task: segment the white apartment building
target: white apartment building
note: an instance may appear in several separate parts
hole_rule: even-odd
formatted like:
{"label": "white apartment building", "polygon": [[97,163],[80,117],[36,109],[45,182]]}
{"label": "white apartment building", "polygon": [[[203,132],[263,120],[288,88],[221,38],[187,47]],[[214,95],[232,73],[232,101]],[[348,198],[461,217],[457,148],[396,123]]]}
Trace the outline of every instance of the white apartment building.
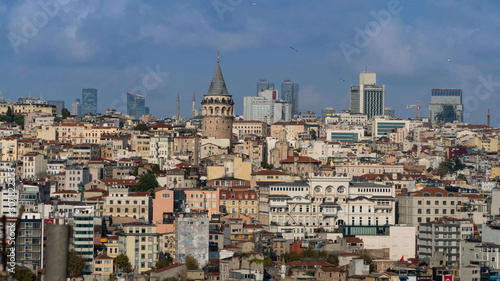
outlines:
{"label": "white apartment building", "polygon": [[[289,182],[270,184],[268,193],[261,200],[261,204],[267,205],[270,229],[276,232],[293,233],[294,239],[302,239],[313,233],[315,228],[323,228],[327,230],[334,230],[343,225],[393,225],[395,221],[395,191],[393,187],[370,183],[351,183],[348,176],[317,176],[310,174],[307,182]],[[267,216],[265,207],[261,207],[259,211],[262,215]]]}
{"label": "white apartment building", "polygon": [[42,177],[46,176],[47,165],[47,161],[42,154],[34,153],[29,153],[21,157],[21,160],[23,163],[22,175],[24,179],[31,179],[31,180]]}

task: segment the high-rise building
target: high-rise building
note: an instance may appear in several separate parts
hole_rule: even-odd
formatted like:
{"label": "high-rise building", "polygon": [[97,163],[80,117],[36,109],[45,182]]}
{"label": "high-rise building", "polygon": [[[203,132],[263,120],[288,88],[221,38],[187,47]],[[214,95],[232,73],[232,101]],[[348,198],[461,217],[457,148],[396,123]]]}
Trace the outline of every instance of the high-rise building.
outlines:
{"label": "high-rise building", "polygon": [[299,110],[299,84],[295,82],[291,82],[293,81],[286,79],[282,82],[281,87],[281,98],[291,104],[291,112],[292,116],[298,114]]}
{"label": "high-rise building", "polygon": [[201,103],[202,105],[202,135],[208,137],[213,137],[217,139],[232,139],[232,134],[233,110],[234,102],[231,95],[229,95],[221,70],[219,62],[219,57],[218,55],[216,70],[207,94],[205,94]]}
{"label": "high-rise building", "polygon": [[86,89],[82,89],[82,114],[85,115],[89,113],[94,114],[98,113],[97,112],[97,89],[90,88]]}
{"label": "high-rise building", "polygon": [[52,105],[56,106],[56,114],[58,115],[62,115],[62,109],[65,108],[65,103],[64,101],[54,100],[49,100],[46,102],[50,105]]}
{"label": "high-rise building", "polygon": [[74,225],[73,229],[74,233],[74,249],[77,254],[83,257],[86,261],[86,265],[83,271],[89,273],[93,271],[94,245],[94,206],[75,206],[73,215],[74,219]]}
{"label": "high-rise building", "polygon": [[385,93],[385,85],[378,86],[376,83],[376,74],[372,73],[364,72],[365,73],[360,73],[359,86],[351,85],[350,92],[350,109],[352,113],[360,113],[368,116],[368,118],[372,118],[374,116],[384,115]]}
{"label": "high-rise building", "polygon": [[149,114],[149,107],[145,107],[145,97],[141,95],[135,93],[127,92],[127,114],[130,115],[134,116],[136,118],[140,118],[141,116]]}
{"label": "high-rise building", "polygon": [[259,82],[257,82],[257,95],[258,95],[260,91],[269,90],[274,90],[274,83],[272,82],[268,82],[267,80],[263,79],[259,79]]}
{"label": "high-rise building", "polygon": [[76,103],[72,103],[71,108],[71,113],[72,115],[81,116],[82,114],[82,108],[81,104],[80,99],[78,99],[74,102]]}
{"label": "high-rise building", "polygon": [[244,97],[244,114],[245,120],[254,121],[261,121],[265,122],[270,125],[281,120],[286,122],[292,118],[291,113],[291,105],[289,102],[282,100],[278,100],[278,95],[277,90],[263,90],[258,93],[258,96],[250,96]]}
{"label": "high-rise building", "polygon": [[431,89],[431,102],[429,106],[429,118],[432,124],[443,122],[463,121],[463,114],[462,93],[462,89]]}
{"label": "high-rise building", "polygon": [[330,107],[327,107],[322,110],[322,118],[331,117],[336,113],[336,110],[335,109]]}
{"label": "high-rise building", "polygon": [[385,115],[389,116],[393,118],[395,118],[395,110],[389,107],[387,107],[384,109]]}

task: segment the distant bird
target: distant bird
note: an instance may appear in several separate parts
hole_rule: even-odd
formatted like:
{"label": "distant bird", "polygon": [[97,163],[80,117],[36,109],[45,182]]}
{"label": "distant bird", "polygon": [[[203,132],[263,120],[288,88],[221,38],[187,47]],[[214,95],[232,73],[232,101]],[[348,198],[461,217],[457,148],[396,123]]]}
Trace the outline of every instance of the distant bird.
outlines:
{"label": "distant bird", "polygon": [[293,47],[289,47],[296,52],[300,52],[298,50]]}
{"label": "distant bird", "polygon": [[451,58],[450,58],[448,58],[448,62],[450,62],[451,64],[452,60]]}
{"label": "distant bird", "polygon": [[345,82],[345,79],[341,78],[340,79],[341,82]]}
{"label": "distant bird", "polygon": [[253,6],[256,6],[256,2],[253,2]]}

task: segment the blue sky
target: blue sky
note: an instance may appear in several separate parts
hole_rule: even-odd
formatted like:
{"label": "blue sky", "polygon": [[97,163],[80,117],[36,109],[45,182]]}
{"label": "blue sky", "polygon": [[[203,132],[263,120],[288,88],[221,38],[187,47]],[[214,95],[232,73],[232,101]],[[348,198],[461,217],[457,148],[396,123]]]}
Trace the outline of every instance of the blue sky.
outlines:
{"label": "blue sky", "polygon": [[[300,83],[300,111],[313,110],[319,115],[323,107],[333,107],[339,111],[349,107],[349,85],[358,83],[359,74],[367,65],[369,71],[377,72],[377,83],[386,85],[386,106],[394,108],[398,117],[406,118],[415,115],[414,109],[406,109],[406,105],[420,100],[421,105],[429,102],[431,88],[462,88],[466,114],[465,121],[475,124],[485,124],[487,107],[492,109],[492,126],[500,124],[500,111],[493,106],[500,104],[500,84],[499,59],[500,1],[285,1],[208,0],[178,1],[124,1],[120,0],[98,1],[43,0],[39,1],[0,1],[0,34],[4,39],[0,45],[0,90],[5,97],[13,99],[30,94],[38,97],[42,91],[44,99],[64,99],[67,107],[81,96],[81,89],[92,87],[99,90],[99,111],[114,107],[124,111],[124,93],[133,89],[143,91],[153,114],[159,117],[174,116],[177,91],[181,96],[181,114],[189,118],[193,90],[196,94],[198,109],[202,96],[207,92],[216,64],[217,51],[220,51],[222,70],[229,90],[236,102],[236,114],[243,114],[243,96],[254,95],[258,78],[264,78],[278,86],[286,78]],[[427,108],[421,108],[421,116],[429,115]],[[156,72],[156,79],[150,77],[150,72]]]}

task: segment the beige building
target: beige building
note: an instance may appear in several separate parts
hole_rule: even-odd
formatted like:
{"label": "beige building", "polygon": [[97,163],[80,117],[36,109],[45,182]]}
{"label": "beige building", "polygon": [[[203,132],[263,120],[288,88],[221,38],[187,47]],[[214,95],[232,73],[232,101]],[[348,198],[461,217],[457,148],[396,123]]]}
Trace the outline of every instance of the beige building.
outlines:
{"label": "beige building", "polygon": [[260,121],[233,121],[233,133],[237,135],[240,138],[247,135],[254,135],[259,136],[266,137],[268,133],[267,128],[267,123]]}
{"label": "beige building", "polygon": [[345,174],[350,176],[351,178],[355,176],[358,177],[367,174],[402,174],[404,171],[404,165],[392,165],[370,164],[343,164],[335,166],[335,171],[337,175],[341,174]]}
{"label": "beige building", "polygon": [[138,135],[133,135],[131,139],[131,149],[135,151],[137,157],[146,158],[148,158],[150,154],[150,140],[151,136],[148,134],[142,134]]}
{"label": "beige building", "polygon": [[497,152],[499,149],[499,144],[498,139],[496,139],[492,137],[484,137],[480,138],[478,137],[474,137],[471,141],[471,145],[476,147],[481,150],[483,150],[487,152]]}
{"label": "beige building", "polygon": [[15,103],[10,105],[4,104],[0,105],[0,114],[4,116],[7,112],[9,107],[11,108],[13,114],[27,114],[37,112],[44,113],[52,115],[56,115],[56,106],[54,105],[43,104],[31,103]]}
{"label": "beige building", "polygon": [[159,235],[156,231],[156,225],[140,223],[127,223],[123,227],[124,232],[119,234],[119,243],[121,248],[120,251],[128,256],[130,264],[136,273],[141,273],[150,269],[157,263],[159,256]]}
{"label": "beige building", "polygon": [[399,219],[399,223],[411,226],[417,226],[421,223],[430,222],[434,221],[445,216],[456,217],[457,213],[457,205],[461,198],[455,193],[447,191],[441,188],[433,187],[427,187],[415,192],[411,192],[397,196],[396,195],[396,200],[398,203]]}
{"label": "beige building", "polygon": [[252,180],[250,176],[252,172],[252,162],[247,161],[243,161],[243,158],[239,157],[233,157],[235,158],[230,158],[224,161],[216,166],[207,166],[207,176],[208,180],[216,179],[221,178],[228,177],[232,177],[249,181]]}
{"label": "beige building", "polygon": [[94,266],[93,275],[104,275],[109,276],[114,274],[114,269],[113,262],[114,258],[106,255],[100,255],[94,258]]}
{"label": "beige building", "polygon": [[298,140],[301,135],[309,133],[307,124],[304,122],[298,121],[300,122],[278,122],[271,125],[271,129],[270,136],[274,138],[278,138],[280,133],[281,129],[284,129],[289,139],[293,139]]}
{"label": "beige building", "polygon": [[152,217],[152,200],[149,192],[132,192],[128,193],[128,189],[124,189],[118,188],[118,190],[110,190],[109,195],[105,197],[105,211],[107,215],[114,217],[126,217],[133,218],[138,220],[143,219],[148,222],[150,222]]}

